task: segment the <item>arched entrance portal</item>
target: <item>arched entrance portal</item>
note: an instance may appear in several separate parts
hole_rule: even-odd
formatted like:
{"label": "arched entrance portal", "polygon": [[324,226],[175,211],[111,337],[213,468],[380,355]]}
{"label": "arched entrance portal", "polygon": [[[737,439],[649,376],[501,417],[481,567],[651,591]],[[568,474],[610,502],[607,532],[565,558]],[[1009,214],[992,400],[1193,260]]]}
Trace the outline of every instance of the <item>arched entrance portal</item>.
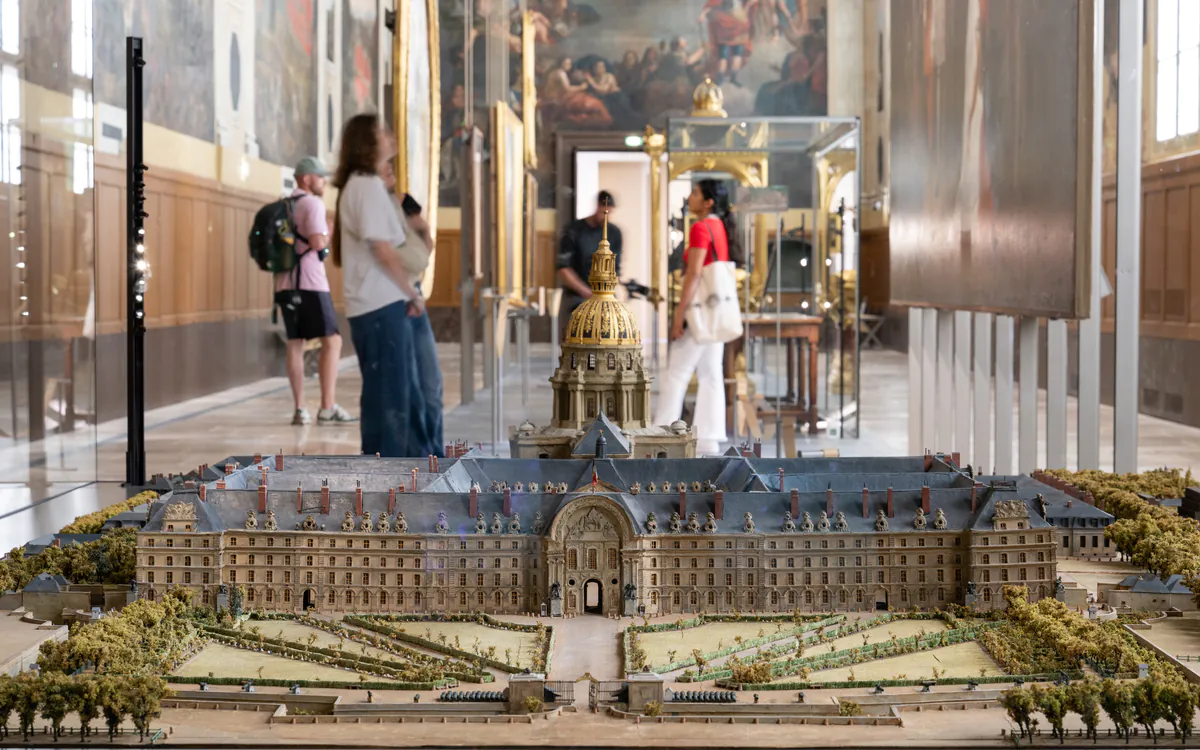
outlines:
{"label": "arched entrance portal", "polygon": [[583,593],[584,612],[591,614],[603,614],[603,587],[600,581],[596,579],[591,579],[584,582]]}
{"label": "arched entrance portal", "polygon": [[310,588],[303,593],[302,611],[306,612],[315,606],[315,597],[314,593]]}
{"label": "arched entrance portal", "polygon": [[881,588],[877,590],[875,597],[875,606],[876,610],[888,610],[888,595],[885,589]]}

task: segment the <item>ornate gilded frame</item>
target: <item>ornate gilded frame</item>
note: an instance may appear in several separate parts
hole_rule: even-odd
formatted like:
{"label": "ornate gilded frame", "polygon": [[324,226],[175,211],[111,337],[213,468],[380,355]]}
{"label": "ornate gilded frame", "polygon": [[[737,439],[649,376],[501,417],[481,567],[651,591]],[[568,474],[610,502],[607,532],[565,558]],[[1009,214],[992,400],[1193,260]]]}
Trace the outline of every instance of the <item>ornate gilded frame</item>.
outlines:
{"label": "ornate gilded frame", "polygon": [[532,12],[526,12],[523,17],[522,30],[522,107],[525,142],[525,164],[528,169],[538,168],[538,160],[536,136],[536,123],[537,101],[535,60],[536,62],[535,31]]}
{"label": "ornate gilded frame", "polygon": [[[411,177],[407,156],[411,139],[415,136],[410,131],[411,119],[409,115],[411,55],[423,53],[427,56],[430,76],[429,98],[428,177],[429,194],[423,200],[424,216],[429,225],[434,244],[430,249],[430,262],[421,284],[426,295],[432,292],[434,280],[439,185],[441,140],[440,59],[438,0],[397,0],[396,30],[393,35],[392,58],[393,103],[394,128],[398,147],[395,161],[396,195],[410,192]],[[423,50],[415,49],[412,40],[412,9],[415,3],[422,3],[426,13],[428,49]]]}
{"label": "ornate gilded frame", "polygon": [[[492,128],[493,224],[493,235],[496,239],[494,286],[498,292],[509,296],[515,304],[524,300],[524,235],[526,218],[524,208],[526,187],[525,174],[525,130],[523,122],[505,102],[497,102],[492,109]],[[514,144],[520,153],[512,153]]]}

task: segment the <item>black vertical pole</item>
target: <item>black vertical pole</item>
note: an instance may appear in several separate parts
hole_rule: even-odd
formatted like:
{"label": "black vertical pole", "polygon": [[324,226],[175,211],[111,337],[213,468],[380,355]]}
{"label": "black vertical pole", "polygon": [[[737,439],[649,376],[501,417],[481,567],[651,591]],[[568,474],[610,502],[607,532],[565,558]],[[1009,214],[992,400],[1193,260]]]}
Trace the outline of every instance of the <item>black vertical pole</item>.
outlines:
{"label": "black vertical pole", "polygon": [[144,298],[148,268],[145,253],[144,204],[145,200],[143,150],[142,70],[145,64],[143,56],[143,39],[136,37],[127,37],[127,125],[126,129],[127,179],[127,404],[128,433],[126,486],[143,486],[146,482],[146,465],[144,423],[144,353],[145,321]]}

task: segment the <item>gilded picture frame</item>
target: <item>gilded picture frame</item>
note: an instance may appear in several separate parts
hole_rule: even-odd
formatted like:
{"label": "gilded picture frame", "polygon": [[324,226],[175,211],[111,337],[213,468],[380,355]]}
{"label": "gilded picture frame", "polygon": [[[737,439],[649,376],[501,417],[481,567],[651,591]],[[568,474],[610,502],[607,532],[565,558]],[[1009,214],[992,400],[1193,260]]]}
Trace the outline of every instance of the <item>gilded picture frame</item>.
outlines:
{"label": "gilded picture frame", "polygon": [[523,302],[525,281],[524,266],[525,192],[525,131],[523,122],[505,102],[498,102],[493,106],[492,125],[493,231],[496,242],[494,286],[499,294],[506,295],[516,303]]}
{"label": "gilded picture frame", "polygon": [[522,32],[522,107],[525,142],[525,166],[530,169],[537,169],[538,163],[536,132],[537,111],[535,31],[532,12],[526,12],[523,17]]}
{"label": "gilded picture frame", "polygon": [[427,297],[433,290],[435,265],[440,163],[440,123],[441,117],[438,0],[397,0],[396,32],[393,36],[392,63],[394,129],[398,147],[395,166],[397,196],[409,193],[423,208],[422,214],[428,223],[434,246],[430,248],[430,262],[421,283]]}

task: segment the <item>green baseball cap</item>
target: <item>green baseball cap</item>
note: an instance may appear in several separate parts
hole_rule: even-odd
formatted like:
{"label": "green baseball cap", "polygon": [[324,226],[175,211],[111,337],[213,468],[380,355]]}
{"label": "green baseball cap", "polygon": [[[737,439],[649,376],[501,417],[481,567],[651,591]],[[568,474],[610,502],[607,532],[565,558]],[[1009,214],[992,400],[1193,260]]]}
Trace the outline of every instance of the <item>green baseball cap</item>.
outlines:
{"label": "green baseball cap", "polygon": [[309,174],[316,175],[327,178],[328,174],[323,164],[317,157],[307,156],[299,160],[295,167],[294,174],[297,177]]}

